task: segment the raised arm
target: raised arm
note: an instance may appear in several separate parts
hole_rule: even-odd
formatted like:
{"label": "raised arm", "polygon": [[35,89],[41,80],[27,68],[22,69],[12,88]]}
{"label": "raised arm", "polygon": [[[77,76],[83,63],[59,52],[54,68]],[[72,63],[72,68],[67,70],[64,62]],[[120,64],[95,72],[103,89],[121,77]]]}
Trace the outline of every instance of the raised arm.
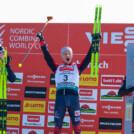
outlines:
{"label": "raised arm", "polygon": [[11,82],[15,82],[16,77],[13,71],[9,65],[6,65],[7,71],[7,79]]}
{"label": "raised arm", "polygon": [[91,46],[86,56],[82,62],[80,63],[82,64],[78,64],[78,67],[80,74],[83,72],[88,65],[91,60]]}
{"label": "raised arm", "polygon": [[51,70],[55,73],[57,69],[58,66],[53,59],[48,51],[47,46],[44,40],[44,38],[41,32],[38,32],[37,35],[38,39],[39,38],[41,46],[42,51],[44,55],[44,58],[46,61]]}
{"label": "raised arm", "polygon": [[11,82],[15,82],[16,76],[11,68],[9,64],[12,59],[12,57],[11,56],[7,56],[7,61],[6,65],[7,73],[7,79]]}

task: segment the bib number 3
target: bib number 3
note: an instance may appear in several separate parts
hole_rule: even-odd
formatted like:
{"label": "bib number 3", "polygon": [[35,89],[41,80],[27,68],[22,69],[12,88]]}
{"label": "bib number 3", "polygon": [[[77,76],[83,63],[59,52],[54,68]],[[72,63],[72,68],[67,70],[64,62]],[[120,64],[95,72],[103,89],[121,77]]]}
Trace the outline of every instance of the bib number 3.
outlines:
{"label": "bib number 3", "polygon": [[67,81],[68,79],[68,75],[64,75],[64,79],[62,80]]}

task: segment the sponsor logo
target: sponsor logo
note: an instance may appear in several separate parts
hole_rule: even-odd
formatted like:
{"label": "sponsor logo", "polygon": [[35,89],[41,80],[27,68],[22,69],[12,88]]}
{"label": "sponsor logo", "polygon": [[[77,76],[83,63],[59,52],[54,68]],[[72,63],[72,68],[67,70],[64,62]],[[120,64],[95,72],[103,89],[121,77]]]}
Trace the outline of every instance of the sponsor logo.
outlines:
{"label": "sponsor logo", "polygon": [[3,40],[2,35],[3,35],[5,31],[4,26],[5,28],[5,24],[4,24],[0,26],[0,44],[3,44]]}
{"label": "sponsor logo", "polygon": [[81,126],[83,128],[88,128],[89,129],[90,128],[94,128],[95,124],[94,125],[94,120],[82,119],[80,127]]}
{"label": "sponsor logo", "polygon": [[[22,84],[23,82],[23,73],[15,73],[16,77],[16,79],[14,83],[13,84],[19,84]],[[13,83],[9,82],[9,80],[6,80],[8,81],[6,82],[11,84]]]}
{"label": "sponsor logo", "polygon": [[91,75],[87,74],[81,74],[79,84],[81,86],[98,86],[98,78],[96,77],[91,77]]}
{"label": "sponsor logo", "polygon": [[117,106],[113,105],[114,106],[108,105],[104,106],[102,106],[102,109],[112,110],[110,109],[116,110],[121,109],[121,106]]}
{"label": "sponsor logo", "polygon": [[19,128],[11,128],[7,127],[7,129],[6,134],[19,134]]}
{"label": "sponsor logo", "polygon": [[81,114],[94,115],[96,115],[97,108],[97,104],[95,103],[80,103],[80,106]]}
{"label": "sponsor logo", "polygon": [[80,116],[80,110],[76,110],[78,111],[75,111],[75,116]]}
{"label": "sponsor logo", "polygon": [[44,130],[42,129],[22,129],[22,134],[44,134]]}
{"label": "sponsor logo", "polygon": [[55,102],[48,102],[48,113],[54,113]]}
{"label": "sponsor logo", "polygon": [[[48,113],[54,113],[55,102],[50,102],[49,100],[48,105]],[[68,114],[68,111],[66,111],[66,114]]]}
{"label": "sponsor logo", "polygon": [[122,106],[119,104],[118,103],[114,104],[113,103],[111,104],[107,103],[103,103],[99,105],[100,107],[99,106],[100,115],[104,115],[106,118],[106,116],[108,117],[112,116],[110,117],[122,117],[123,113],[122,115]]}
{"label": "sponsor logo", "polygon": [[119,97],[118,94],[118,90],[112,89],[101,89],[101,95],[100,100],[107,101],[123,101],[123,97]]}
{"label": "sponsor logo", "polygon": [[90,123],[90,122],[94,123],[95,121],[94,120],[84,119],[86,118],[82,118],[80,119],[81,123]]}
{"label": "sponsor logo", "polygon": [[[111,59],[107,60],[100,60],[99,62],[99,66],[98,64],[99,68],[100,69],[111,69]],[[87,68],[91,68],[91,63],[89,63],[87,67]],[[76,63],[78,64],[82,63],[78,60],[76,60]]]}
{"label": "sponsor logo", "polygon": [[27,121],[30,122],[39,122],[40,120],[40,116],[38,116],[28,115],[27,117]]}
{"label": "sponsor logo", "polygon": [[80,88],[79,91],[79,99],[82,100],[86,100],[84,101],[88,100],[95,101],[97,100],[97,89],[84,89]]}
{"label": "sponsor logo", "polygon": [[120,87],[123,81],[124,77],[123,75],[101,75],[101,86],[109,86],[116,87]]}
{"label": "sponsor logo", "polygon": [[44,127],[45,116],[43,115],[29,115],[23,114],[23,123],[22,121],[23,126],[33,126]]}
{"label": "sponsor logo", "polygon": [[[103,39],[102,40],[102,44],[106,45],[105,44],[112,46],[111,45],[119,44],[117,45],[120,47],[119,45],[123,45],[126,47],[124,48],[123,49],[125,53],[127,50],[127,45],[130,44],[134,44],[134,35],[133,37],[134,33],[134,27],[130,27],[131,26],[127,27],[122,27],[124,32],[103,32],[102,35]],[[86,32],[86,36],[88,37],[90,44],[92,41],[92,34],[90,32]],[[118,25],[117,26],[118,28]]]}
{"label": "sponsor logo", "polygon": [[49,99],[56,99],[56,88],[50,88],[49,91]]}
{"label": "sponsor logo", "polygon": [[34,75],[27,75],[27,80],[28,78],[27,83],[45,83],[46,76],[42,75],[32,74]]}
{"label": "sponsor logo", "polygon": [[21,101],[17,100],[7,100],[7,110],[10,111],[20,111],[21,103]]}
{"label": "sponsor logo", "polygon": [[93,117],[87,117],[87,115],[81,115],[80,124],[80,126],[82,129],[91,130],[92,127],[92,129],[95,128],[96,124],[95,118]]}
{"label": "sponsor logo", "polygon": [[122,119],[118,118],[100,118],[99,121],[99,129],[104,129],[117,130],[122,130]]}
{"label": "sponsor logo", "polygon": [[24,100],[23,107],[23,112],[32,112],[45,113],[45,108],[46,102],[42,101],[28,101]]}
{"label": "sponsor logo", "polygon": [[85,95],[88,96],[92,96],[93,92],[93,90],[84,90],[84,89],[78,93],[80,94],[78,95],[85,96]]}
{"label": "sponsor logo", "polygon": [[76,117],[75,119],[76,123],[78,121],[80,121],[80,117]]}
{"label": "sponsor logo", "polygon": [[74,71],[74,67],[72,66],[62,66],[64,67],[60,67],[59,70],[60,71],[66,71],[64,70],[70,71]]}
{"label": "sponsor logo", "polygon": [[17,98],[19,97],[20,98],[21,93],[21,89],[17,88],[13,88],[9,87],[7,89],[7,97],[9,98],[16,97],[14,98],[18,97]]}
{"label": "sponsor logo", "polygon": [[[70,118],[67,116],[65,116],[63,120],[62,127],[65,128],[70,128]],[[54,118],[54,116],[48,116],[47,128],[48,127],[55,127]]]}
{"label": "sponsor logo", "polygon": [[50,79],[50,85],[55,85],[55,74],[51,74]]}
{"label": "sponsor logo", "polygon": [[46,92],[47,88],[45,87],[25,87],[25,97],[34,98],[46,98]]}
{"label": "sponsor logo", "polygon": [[30,78],[35,80],[36,79],[45,79],[46,77],[47,76],[43,76],[34,74],[32,75],[27,75],[27,78]]}
{"label": "sponsor logo", "polygon": [[20,114],[7,114],[7,125],[8,125],[11,126],[9,125],[14,126],[19,126],[20,124]]}

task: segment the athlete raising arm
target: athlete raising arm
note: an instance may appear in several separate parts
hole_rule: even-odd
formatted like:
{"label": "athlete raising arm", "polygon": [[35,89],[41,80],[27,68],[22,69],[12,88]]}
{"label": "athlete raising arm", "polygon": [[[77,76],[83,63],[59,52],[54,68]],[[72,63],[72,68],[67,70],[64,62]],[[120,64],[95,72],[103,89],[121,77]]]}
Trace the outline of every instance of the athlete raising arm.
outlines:
{"label": "athlete raising arm", "polygon": [[55,127],[54,134],[60,134],[61,132],[62,125],[63,119],[65,115],[66,109],[67,107],[73,126],[73,127],[75,134],[81,134],[80,123],[80,108],[78,92],[79,84],[79,77],[80,75],[85,69],[89,63],[91,59],[91,46],[86,56],[82,62],[80,63],[82,64],[72,64],[73,52],[71,48],[69,47],[63,47],[61,50],[61,55],[63,62],[63,64],[61,65],[57,65],[53,59],[48,51],[47,46],[44,40],[44,38],[41,32],[38,32],[37,35],[40,41],[42,51],[44,55],[44,57],[47,63],[51,70],[55,73],[56,91],[56,99],[55,104],[54,115]]}

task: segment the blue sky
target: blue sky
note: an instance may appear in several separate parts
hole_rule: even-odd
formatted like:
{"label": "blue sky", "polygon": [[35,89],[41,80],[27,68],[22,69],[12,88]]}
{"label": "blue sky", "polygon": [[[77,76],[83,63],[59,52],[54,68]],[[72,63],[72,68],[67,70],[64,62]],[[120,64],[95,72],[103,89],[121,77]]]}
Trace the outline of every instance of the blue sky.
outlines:
{"label": "blue sky", "polygon": [[47,16],[53,16],[53,21],[52,19],[51,23],[93,23],[94,19],[94,13],[95,7],[98,3],[99,6],[101,4],[103,8],[102,11],[102,23],[134,23],[134,0],[0,0],[0,22],[15,23],[41,23],[46,21]]}

